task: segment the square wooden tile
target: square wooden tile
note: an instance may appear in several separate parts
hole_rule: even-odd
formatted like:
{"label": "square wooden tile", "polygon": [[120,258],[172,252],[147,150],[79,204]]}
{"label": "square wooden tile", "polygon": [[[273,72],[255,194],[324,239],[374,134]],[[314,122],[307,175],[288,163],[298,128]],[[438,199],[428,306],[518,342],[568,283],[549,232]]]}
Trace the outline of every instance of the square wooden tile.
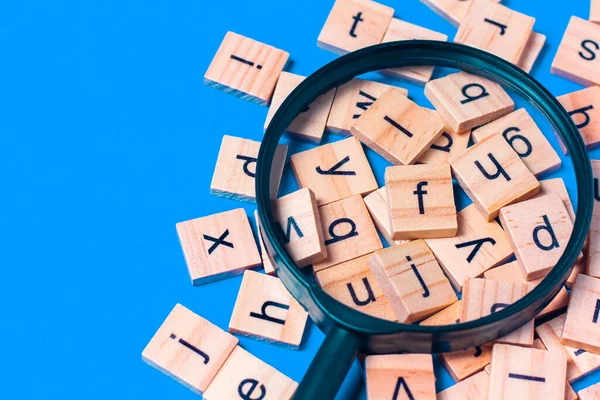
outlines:
{"label": "square wooden tile", "polygon": [[511,112],[514,107],[514,102],[500,85],[477,75],[473,75],[463,72],[457,72],[428,82],[425,86],[425,95],[434,106],[449,127],[456,132],[463,132],[485,124]]}
{"label": "square wooden tile", "polygon": [[[332,104],[337,89],[332,89],[319,97],[313,102],[295,118],[286,130],[287,133],[296,138],[319,144],[321,143]],[[274,92],[265,123],[264,128],[266,130],[276,112],[284,101],[289,95],[306,77],[283,71],[281,74]]]}
{"label": "square wooden tile", "polygon": [[540,185],[538,181],[521,160],[518,155],[510,146],[501,135],[493,135],[470,148],[450,161],[454,175],[462,188],[469,196],[482,214],[490,221],[498,216],[499,210],[505,206],[528,199],[538,192]]}
{"label": "square wooden tile", "polygon": [[407,240],[393,240],[392,237],[390,227],[390,220],[387,201],[387,188],[384,186],[364,197],[365,204],[378,231],[390,246],[407,242]]}
{"label": "square wooden tile", "polygon": [[428,354],[395,354],[393,355],[373,355],[365,358],[366,387],[367,399],[372,400],[407,399],[436,400],[435,379],[432,356]]}
{"label": "square wooden tile", "polygon": [[[571,386],[568,382],[566,382],[565,387],[565,395],[564,399],[567,400],[577,400],[578,398],[577,394],[574,391]],[[547,349],[543,343],[538,337],[534,341],[533,348],[540,350],[547,350]],[[567,370],[568,372],[569,364],[569,360],[567,356]],[[490,369],[491,371],[491,367],[490,365]]]}
{"label": "square wooden tile", "polygon": [[176,305],[143,351],[142,358],[145,362],[198,393],[202,394],[223,365],[238,343],[238,339],[218,327],[207,320],[199,316],[180,304]]}
{"label": "square wooden tile", "polygon": [[596,85],[600,85],[600,25],[593,22],[584,20],[578,17],[572,16],[559,46],[551,67],[551,72],[556,75],[568,79],[585,86]]}
{"label": "square wooden tile", "polygon": [[588,387],[577,392],[578,395],[580,400],[596,400],[600,399],[600,383],[596,383],[596,384],[589,386]]}
{"label": "square wooden tile", "polygon": [[340,55],[357,50],[361,48],[381,43],[386,30],[394,14],[394,9],[371,0],[336,0],[332,9],[318,38],[318,47]]}
{"label": "square wooden tile", "polygon": [[492,53],[513,63],[517,64],[526,46],[533,28],[536,19],[510,9],[500,4],[486,0],[474,0],[462,23],[459,27],[454,42],[471,46]]}
{"label": "square wooden tile", "polygon": [[591,161],[594,184],[594,207],[592,219],[589,232],[589,238],[586,255],[586,266],[587,274],[600,279],[600,160],[593,160]]}
{"label": "square wooden tile", "polygon": [[416,322],[428,317],[452,304],[458,300],[448,280],[444,275],[432,252],[423,240],[417,240],[411,242],[395,246],[375,252],[369,261],[369,266],[381,288],[388,299],[399,321],[409,323]]}
{"label": "square wooden tile", "polygon": [[545,44],[547,37],[541,33],[532,32],[528,40],[524,50],[520,57],[519,61],[517,65],[526,72],[530,73],[542,50]]}
{"label": "square wooden tile", "polygon": [[232,32],[227,33],[210,65],[204,77],[205,84],[234,94],[240,97],[251,100],[262,105],[268,105],[280,74],[288,61],[289,53],[268,45]]}
{"label": "square wooden tile", "polygon": [[482,371],[453,386],[438,393],[437,394],[437,400],[477,400],[486,399],[488,394],[489,380],[489,375],[484,371]]}
{"label": "square wooden tile", "polygon": [[338,86],[334,99],[327,123],[327,131],[346,136],[350,135],[351,126],[384,92],[393,87],[407,95],[409,94],[406,89],[377,82],[355,78],[342,85]]}
{"label": "square wooden tile", "polygon": [[257,209],[254,212],[255,221],[257,226],[260,251],[264,272],[269,275],[275,275],[276,273],[274,264],[267,251],[266,246],[262,238],[262,226]]}
{"label": "square wooden tile", "polygon": [[[393,18],[390,23],[383,39],[383,42],[388,42],[406,40],[428,40],[447,41],[448,37],[445,34],[428,29],[399,19]],[[419,67],[409,67],[389,69],[383,72],[395,77],[404,78],[417,83],[427,83],[431,78],[434,70],[434,66],[421,66]]]}
{"label": "square wooden tile", "polygon": [[591,0],[590,9],[590,16],[589,20],[596,23],[600,23],[600,0]]}
{"label": "square wooden tile", "polygon": [[479,142],[499,132],[507,141],[532,173],[537,176],[556,170],[561,166],[561,160],[557,153],[546,138],[526,109],[522,108],[515,111],[483,126],[473,130],[471,134],[475,142]]}
{"label": "square wooden tile", "polygon": [[567,360],[563,353],[501,344],[496,344],[493,349],[488,398],[489,400],[512,399],[535,400],[541,399],[548,400],[564,400],[566,380],[565,381]]}
{"label": "square wooden tile", "polygon": [[457,229],[457,217],[450,165],[446,164],[430,164],[387,167],[385,174],[385,183],[387,190],[387,203],[389,208],[390,226],[393,239],[399,240],[440,237],[450,237],[456,235]]}
{"label": "square wooden tile", "polygon": [[562,352],[567,355],[568,359],[567,366],[567,379],[570,383],[592,372],[597,371],[600,367],[600,356],[578,348],[569,347],[561,344],[560,337],[562,333],[566,316],[564,314],[540,325],[535,328],[535,332],[539,337],[549,351]]}
{"label": "square wooden tile", "polygon": [[565,206],[570,217],[573,222],[575,221],[575,212],[567,189],[563,179],[561,178],[554,178],[550,179],[540,180],[540,192],[531,198],[535,199],[554,193],[558,194]]}
{"label": "square wooden tile", "polygon": [[375,101],[373,105],[356,120],[351,129],[351,133],[362,142],[393,164],[412,164],[442,135],[444,127],[444,122],[439,116],[421,107],[409,99],[401,90],[390,88]]}
{"label": "square wooden tile", "polygon": [[203,396],[204,400],[215,400],[245,398],[251,399],[290,399],[296,390],[297,383],[274,368],[243,349],[237,346],[209,386]]}
{"label": "square wooden tile", "polygon": [[293,260],[301,267],[303,267],[324,260],[327,256],[327,251],[319,213],[314,193],[309,188],[304,188],[273,201],[273,211],[279,227],[285,238],[286,248]]}
{"label": "square wooden tile", "polygon": [[[486,279],[469,279],[464,282],[463,290],[461,316],[460,320],[464,322],[475,320],[502,310],[504,308],[516,302],[529,292],[530,286],[526,284],[490,280]],[[533,345],[534,324],[533,320],[494,342],[498,343],[505,343],[529,346]]]}
{"label": "square wooden tile", "polygon": [[458,230],[456,236],[448,238],[426,239],[427,244],[433,252],[456,291],[461,291],[464,280],[479,277],[486,271],[507,260],[513,253],[511,246],[506,234],[496,221],[488,221],[481,214],[474,205],[470,205],[458,213]]}
{"label": "square wooden tile", "polygon": [[573,225],[568,212],[562,200],[557,193],[552,194],[505,207],[500,210],[500,218],[502,225],[508,234],[513,250],[527,280],[543,277],[553,268],[564,251],[572,233]]}
{"label": "square wooden tile", "polygon": [[183,222],[177,223],[176,227],[193,285],[197,286],[241,274],[247,269],[257,267],[262,263],[248,219],[243,208],[224,212]]}
{"label": "square wooden tile", "polygon": [[315,273],[315,280],[324,291],[337,300],[350,307],[372,316],[388,320],[396,321],[396,317],[388,301],[374,277],[368,265],[368,260],[371,255],[367,255],[348,261]]}
{"label": "square wooden tile", "polygon": [[[466,150],[471,136],[469,132],[455,133],[446,123],[443,132],[433,144],[417,159],[417,163],[428,164],[437,164],[449,162],[449,159],[458,155]],[[428,110],[431,112],[439,115],[438,111],[432,110]]]}
{"label": "square wooden tile", "polygon": [[577,279],[573,288],[567,311],[564,327],[561,338],[561,343],[567,346],[580,348],[597,354],[600,353],[600,320],[600,279],[580,274]]}
{"label": "square wooden tile", "polygon": [[292,155],[290,161],[290,165],[300,188],[309,187],[314,193],[319,206],[327,204],[358,194],[364,195],[376,190],[378,186],[361,144],[356,138],[350,138],[324,145]]}
{"label": "square wooden tile", "polygon": [[[225,135],[224,134],[221,144],[211,184],[211,194],[242,201],[256,202],[255,186],[256,164],[261,142]],[[272,168],[270,184],[271,190],[271,198],[276,198],[277,196],[284,167],[288,146],[280,143],[277,148],[272,163]]]}
{"label": "square wooden tile", "polygon": [[308,314],[305,310],[292,296],[278,278],[253,271],[245,271],[238,295],[229,324],[229,332],[269,342],[286,345],[296,350],[300,347],[307,322]]}
{"label": "square wooden tile", "polygon": [[[474,0],[422,0],[420,1],[430,8],[436,13],[456,27],[458,27],[464,19]],[[491,1],[500,2],[500,0],[489,0]]]}
{"label": "square wooden tile", "polygon": [[[557,97],[559,101],[570,115],[577,126],[587,148],[592,149],[600,145],[600,86],[593,86],[588,88]],[[558,140],[564,153],[567,153],[566,148],[559,135],[557,135]]]}
{"label": "square wooden tile", "polygon": [[313,270],[317,272],[330,267],[359,257],[373,252],[383,247],[361,195],[356,195],[318,208],[327,252],[327,259],[313,264]]}

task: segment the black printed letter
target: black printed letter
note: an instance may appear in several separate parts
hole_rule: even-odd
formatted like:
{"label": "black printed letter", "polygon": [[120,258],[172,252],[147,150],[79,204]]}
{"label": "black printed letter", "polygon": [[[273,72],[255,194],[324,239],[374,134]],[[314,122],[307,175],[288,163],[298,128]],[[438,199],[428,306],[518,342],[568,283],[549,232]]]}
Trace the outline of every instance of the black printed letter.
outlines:
{"label": "black printed letter", "polygon": [[[430,293],[430,292],[420,273],[415,265],[416,264],[411,263],[411,268],[415,274],[418,280],[424,291],[422,295],[424,298],[429,297]],[[406,256],[407,261],[412,262],[412,260],[410,256]]]}
{"label": "black printed letter", "polygon": [[499,23],[495,21],[485,18],[484,21],[496,26],[501,29],[500,35],[503,36],[506,32],[507,26]]}
{"label": "black printed letter", "polygon": [[[261,400],[265,398],[266,394],[266,387],[262,384],[258,386],[259,382],[254,379],[245,379],[239,384],[238,389],[238,393],[241,399],[246,400]],[[251,397],[257,387],[261,390],[257,397]],[[249,387],[247,391],[244,390],[244,388],[248,383]]]}
{"label": "black printed letter", "polygon": [[[208,363],[210,359],[208,355],[199,349],[183,339],[179,338],[178,342],[185,347],[193,351],[204,359],[204,364],[208,364]],[[170,338],[174,340],[177,339],[177,336],[171,332],[170,337]]]}
{"label": "black printed letter", "polygon": [[322,175],[337,175],[352,176],[356,175],[356,171],[339,171],[338,169],[342,167],[345,164],[350,161],[350,157],[346,155],[343,159],[328,170],[322,170],[320,166],[319,165],[316,169],[317,173],[321,174]]}
{"label": "black printed letter", "polygon": [[580,51],[579,53],[580,57],[586,60],[591,61],[596,59],[596,55],[595,52],[590,48],[586,46],[594,47],[596,50],[600,50],[600,45],[596,42],[592,40],[585,40],[581,42],[581,46],[589,53],[589,55],[585,54]]}
{"label": "black printed letter", "polygon": [[243,169],[244,173],[250,177],[254,178],[255,176],[255,172],[251,172],[249,169],[249,165],[257,162],[257,158],[241,155],[237,155],[236,158],[245,161],[243,165]]}
{"label": "black printed letter", "polygon": [[[511,132],[520,132],[520,129],[516,127],[510,127],[505,130],[502,134],[505,139],[510,145],[513,149],[521,158],[526,157],[530,155],[532,151],[532,146],[529,140],[525,137],[521,135],[515,135],[509,138],[508,135]],[[526,148],[524,152],[519,152],[516,147],[514,142],[517,140],[521,140],[524,144]]]}
{"label": "black printed letter", "polygon": [[507,172],[503,168],[497,161],[492,153],[488,153],[488,156],[492,162],[496,167],[497,171],[493,175],[488,173],[482,166],[479,161],[475,161],[474,163],[485,177],[490,180],[494,180],[501,175],[508,181],[512,180],[511,179]]}
{"label": "black printed letter", "polygon": [[584,122],[580,124],[576,124],[577,128],[580,129],[585,128],[591,121],[591,119],[587,111],[595,109],[593,105],[592,105],[571,111],[568,114],[573,118],[574,115],[578,114],[582,114],[586,117]]}
{"label": "black printed letter", "polygon": [[357,37],[355,31],[359,22],[364,21],[361,17],[362,17],[362,12],[358,12],[357,15],[352,17],[354,21],[350,31],[349,34],[353,37]]}
{"label": "black printed letter", "polygon": [[399,398],[400,392],[403,387],[409,400],[415,400],[415,399],[410,390],[406,382],[403,377],[399,377],[397,381],[397,382],[392,400],[398,400]]}
{"label": "black printed letter", "polygon": [[488,242],[495,246],[496,242],[493,238],[485,237],[487,238],[478,239],[458,244],[454,245],[458,249],[471,246],[475,246],[467,258],[467,262],[470,263],[476,255],[484,243]]}
{"label": "black printed letter", "polygon": [[377,302],[373,292],[368,279],[365,277],[361,279],[363,283],[367,292],[367,300],[359,300],[353,287],[352,283],[348,283],[347,286],[353,301],[357,306],[365,306],[373,302]]}
{"label": "black printed letter", "polygon": [[[373,103],[373,102],[377,100],[377,98],[376,98],[361,90],[360,89],[359,94],[359,95],[365,97],[372,101],[366,102],[362,102],[358,101],[355,106],[361,110],[366,111]],[[356,119],[359,118],[362,114],[354,114],[352,119]]]}
{"label": "black printed letter", "polygon": [[[559,248],[560,246],[556,238],[554,231],[550,222],[546,214],[542,218],[544,222],[544,225],[541,225],[534,228],[533,233],[533,239],[536,245],[541,249],[545,251],[549,251],[555,248]],[[543,230],[547,231],[551,239],[551,243],[548,245],[543,245],[539,238],[539,233]]]}
{"label": "black printed letter", "polygon": [[263,303],[261,309],[261,313],[250,312],[250,316],[256,318],[283,325],[285,324],[285,319],[281,319],[269,316],[267,313],[267,308],[270,306],[278,308],[285,310],[289,310],[289,305],[284,304],[272,301],[267,301]]}
{"label": "black printed letter", "polygon": [[[484,97],[489,96],[489,94],[486,90],[485,87],[480,84],[476,83],[471,83],[463,87],[461,91],[462,91],[463,97],[464,95],[466,99],[461,101],[460,103],[462,104],[466,104],[472,101],[474,101],[480,99]],[[469,89],[472,87],[478,88],[481,92],[481,93],[475,96],[470,96],[468,93],[468,89]]]}
{"label": "black printed letter", "polygon": [[[331,239],[324,241],[325,245],[329,245],[359,235],[356,229],[356,225],[354,221],[348,218],[340,218],[331,223],[328,229]],[[350,228],[349,232],[339,237],[335,232],[335,227],[343,223],[349,224]]]}
{"label": "black printed letter", "polygon": [[401,125],[388,116],[384,116],[384,120],[389,123],[394,127],[399,130],[403,133],[410,138],[414,135],[413,134]]}
{"label": "black printed letter", "polygon": [[424,195],[428,193],[427,191],[422,189],[423,187],[428,185],[428,181],[422,181],[417,184],[417,189],[412,193],[416,195],[417,195],[418,199],[419,212],[421,215],[425,213],[424,209],[424,205],[423,196]]}
{"label": "black printed letter", "polygon": [[285,236],[285,243],[287,244],[291,242],[292,229],[292,227],[300,239],[304,236],[303,233],[298,226],[293,216],[289,216],[287,220],[287,225],[286,230],[284,233],[283,229],[279,223],[277,223],[277,225]]}
{"label": "black printed letter", "polygon": [[[443,132],[439,139],[429,148],[449,153],[453,144],[453,139],[448,133],[444,132]],[[444,146],[440,145],[437,144],[442,137],[446,139],[448,143]]]}

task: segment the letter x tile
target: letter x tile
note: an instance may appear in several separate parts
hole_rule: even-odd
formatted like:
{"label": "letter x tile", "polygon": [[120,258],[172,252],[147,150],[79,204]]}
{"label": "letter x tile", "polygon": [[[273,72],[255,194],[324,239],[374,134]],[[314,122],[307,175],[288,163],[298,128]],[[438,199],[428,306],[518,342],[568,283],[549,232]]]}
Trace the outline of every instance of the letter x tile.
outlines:
{"label": "letter x tile", "polygon": [[247,269],[261,265],[261,260],[248,219],[242,208],[178,223],[177,230],[192,282],[196,286],[212,282],[242,273]]}

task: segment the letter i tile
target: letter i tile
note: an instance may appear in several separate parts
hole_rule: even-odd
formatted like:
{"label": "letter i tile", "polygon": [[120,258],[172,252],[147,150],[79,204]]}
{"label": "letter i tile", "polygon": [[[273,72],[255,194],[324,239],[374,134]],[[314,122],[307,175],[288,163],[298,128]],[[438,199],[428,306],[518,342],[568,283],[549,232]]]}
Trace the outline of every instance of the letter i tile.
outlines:
{"label": "letter i tile", "polygon": [[567,310],[566,318],[561,338],[561,342],[566,346],[575,347],[597,354],[600,352],[600,279],[580,274],[576,279]]}
{"label": "letter i tile", "polygon": [[365,361],[367,399],[372,400],[405,399],[436,400],[434,369],[432,356],[428,354],[395,354],[393,355],[378,355],[368,356]]}
{"label": "letter i tile", "polygon": [[308,314],[291,295],[279,279],[275,277],[253,271],[245,271],[229,326],[229,332],[247,336],[289,346],[295,349],[299,348],[305,330]]}

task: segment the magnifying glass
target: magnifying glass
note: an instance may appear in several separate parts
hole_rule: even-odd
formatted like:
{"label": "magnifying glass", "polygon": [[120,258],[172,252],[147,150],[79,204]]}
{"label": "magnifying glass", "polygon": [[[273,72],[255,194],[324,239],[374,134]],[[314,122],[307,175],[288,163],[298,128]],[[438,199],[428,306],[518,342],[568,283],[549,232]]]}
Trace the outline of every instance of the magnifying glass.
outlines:
{"label": "magnifying glass", "polygon": [[[415,40],[386,43],[369,47],[343,56],[323,67],[305,79],[286,99],[273,117],[266,131],[259,153],[256,174],[257,204],[262,226],[261,234],[281,280],[296,300],[306,308],[312,320],[327,336],[300,384],[294,398],[303,400],[334,398],[352,362],[359,352],[370,354],[411,353],[435,353],[455,351],[482,345],[505,335],[532,320],[554,298],[565,283],[581,250],[589,229],[593,208],[592,175],[590,163],[584,143],[574,122],[554,96],[532,77],[514,65],[492,54],[468,46],[445,42]],[[276,226],[270,195],[271,162],[282,134],[299,113],[321,95],[364,73],[394,68],[415,66],[433,66],[453,68],[484,77],[510,88],[538,109],[562,140],[571,157],[577,185],[578,206],[572,235],[558,263],[538,285],[520,300],[493,314],[476,320],[446,326],[425,326],[414,324],[403,324],[376,318],[353,309],[332,298],[298,267],[286,250],[284,235]]]}

